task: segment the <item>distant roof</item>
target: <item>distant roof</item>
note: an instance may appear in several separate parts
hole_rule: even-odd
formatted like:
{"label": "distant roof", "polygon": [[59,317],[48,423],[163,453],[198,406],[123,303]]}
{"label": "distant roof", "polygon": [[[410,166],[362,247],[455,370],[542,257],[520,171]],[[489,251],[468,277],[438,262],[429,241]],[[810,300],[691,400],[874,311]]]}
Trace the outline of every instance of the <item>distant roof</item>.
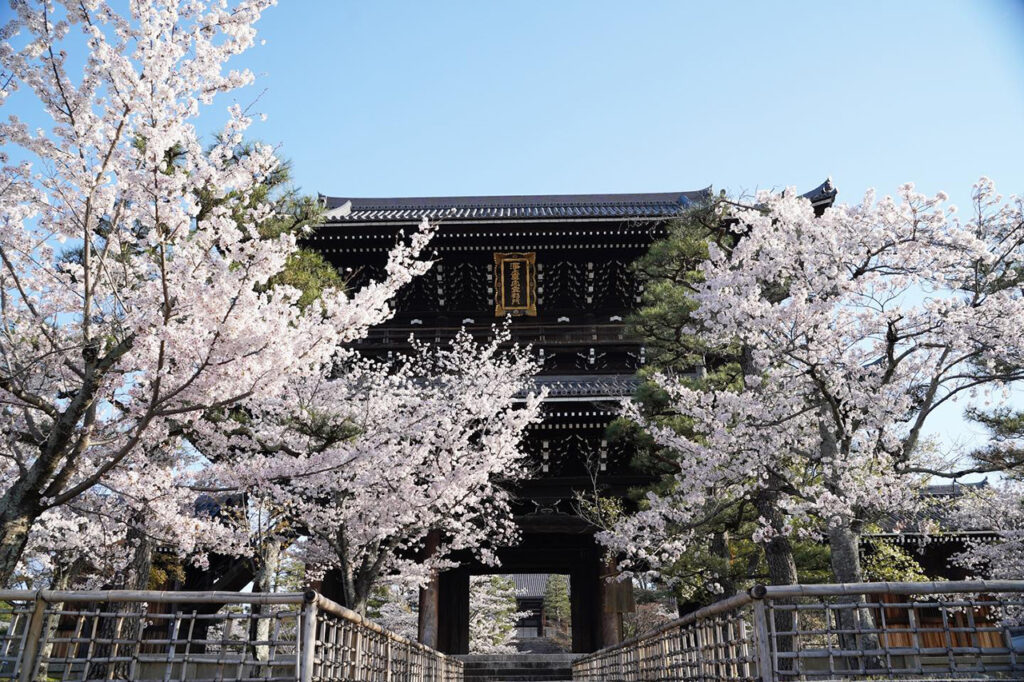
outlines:
{"label": "distant roof", "polygon": [[969,529],[954,528],[950,518],[954,503],[968,493],[985,489],[989,485],[987,479],[968,483],[957,482],[926,485],[920,492],[923,504],[919,508],[906,512],[893,512],[878,521],[880,532],[865,534],[869,536],[898,538],[903,537],[932,535],[938,532],[948,535],[956,535],[968,532]]}
{"label": "distant roof", "polygon": [[509,576],[513,581],[515,585],[515,594],[517,598],[542,598],[545,594],[548,579],[551,574],[513,574]]}
{"label": "distant roof", "polygon": [[[329,223],[400,222],[418,221],[423,219],[464,221],[637,218],[666,218],[678,215],[692,202],[711,195],[711,188],[692,191],[654,193],[441,197],[379,198],[363,198],[319,196],[327,210],[325,221]],[[803,195],[815,203],[832,200],[837,193],[829,179],[818,187]]]}
{"label": "distant roof", "polygon": [[689,192],[618,194],[492,196],[392,198],[352,198],[320,196],[328,210],[327,222],[417,221],[426,218],[432,220],[469,220],[573,218],[662,217],[677,215],[690,203],[708,194],[709,189]]}

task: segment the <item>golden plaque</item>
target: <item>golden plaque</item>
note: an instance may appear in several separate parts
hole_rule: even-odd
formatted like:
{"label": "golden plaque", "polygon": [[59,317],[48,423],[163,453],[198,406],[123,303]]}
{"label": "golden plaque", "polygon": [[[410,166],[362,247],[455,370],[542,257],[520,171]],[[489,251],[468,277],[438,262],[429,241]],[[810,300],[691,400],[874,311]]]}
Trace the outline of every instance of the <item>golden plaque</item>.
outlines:
{"label": "golden plaque", "polygon": [[507,314],[533,316],[537,316],[536,277],[536,252],[528,253],[494,253],[495,275],[495,316],[502,317]]}

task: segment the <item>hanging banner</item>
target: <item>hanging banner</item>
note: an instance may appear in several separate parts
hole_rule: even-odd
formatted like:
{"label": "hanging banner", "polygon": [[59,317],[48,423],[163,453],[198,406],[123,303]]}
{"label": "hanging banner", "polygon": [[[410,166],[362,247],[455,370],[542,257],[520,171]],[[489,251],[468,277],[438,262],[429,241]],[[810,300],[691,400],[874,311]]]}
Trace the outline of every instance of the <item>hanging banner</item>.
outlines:
{"label": "hanging banner", "polygon": [[537,316],[536,297],[536,253],[494,253],[495,275],[495,316],[502,317],[507,314]]}

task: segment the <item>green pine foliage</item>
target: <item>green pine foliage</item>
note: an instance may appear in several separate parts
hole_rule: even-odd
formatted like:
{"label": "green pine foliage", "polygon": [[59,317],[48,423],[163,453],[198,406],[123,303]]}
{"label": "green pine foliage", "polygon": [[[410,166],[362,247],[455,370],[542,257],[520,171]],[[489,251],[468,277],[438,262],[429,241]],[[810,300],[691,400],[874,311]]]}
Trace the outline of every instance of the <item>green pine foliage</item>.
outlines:
{"label": "green pine foliage", "polygon": [[[256,227],[262,239],[275,239],[285,233],[301,239],[322,219],[323,207],[317,198],[300,194],[292,185],[292,173],[290,161],[281,161],[274,171],[263,178],[247,202],[243,204],[230,195],[221,197],[213,191],[199,195],[200,216],[219,205],[230,204],[239,221],[254,207],[261,204],[269,204],[273,209],[272,216]],[[304,308],[317,300],[327,287],[343,287],[344,281],[335,268],[319,253],[311,249],[301,248],[286,261],[284,269],[270,281],[269,285],[284,284],[290,285],[302,292],[298,304]],[[235,149],[235,160],[241,162],[252,151],[253,145],[246,142]]]}
{"label": "green pine foliage", "polygon": [[544,611],[548,620],[563,623],[568,623],[570,618],[571,606],[569,590],[569,581],[567,575],[553,574],[548,576],[545,588],[544,599]]}
{"label": "green pine foliage", "polygon": [[571,632],[571,612],[570,585],[568,576],[559,574],[553,574],[548,576],[545,588],[543,607],[544,617],[544,633],[547,638],[566,651],[571,650],[572,643]]}
{"label": "green pine foliage", "polygon": [[1024,476],[1024,450],[1019,445],[1024,439],[1024,410],[1015,410],[1008,407],[1003,407],[988,411],[970,408],[966,412],[969,419],[985,427],[991,433],[988,445],[972,453],[972,457],[984,468],[1003,472],[1007,475],[1017,478]]}

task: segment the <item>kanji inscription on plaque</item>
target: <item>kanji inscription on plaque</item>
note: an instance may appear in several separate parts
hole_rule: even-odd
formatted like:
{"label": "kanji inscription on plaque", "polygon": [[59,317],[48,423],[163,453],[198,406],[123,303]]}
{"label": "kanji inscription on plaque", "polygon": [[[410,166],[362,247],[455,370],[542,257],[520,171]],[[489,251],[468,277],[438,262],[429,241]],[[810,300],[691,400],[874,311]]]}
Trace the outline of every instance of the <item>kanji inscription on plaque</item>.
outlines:
{"label": "kanji inscription on plaque", "polygon": [[495,269],[495,315],[500,317],[507,314],[537,316],[536,297],[536,253],[494,253]]}

